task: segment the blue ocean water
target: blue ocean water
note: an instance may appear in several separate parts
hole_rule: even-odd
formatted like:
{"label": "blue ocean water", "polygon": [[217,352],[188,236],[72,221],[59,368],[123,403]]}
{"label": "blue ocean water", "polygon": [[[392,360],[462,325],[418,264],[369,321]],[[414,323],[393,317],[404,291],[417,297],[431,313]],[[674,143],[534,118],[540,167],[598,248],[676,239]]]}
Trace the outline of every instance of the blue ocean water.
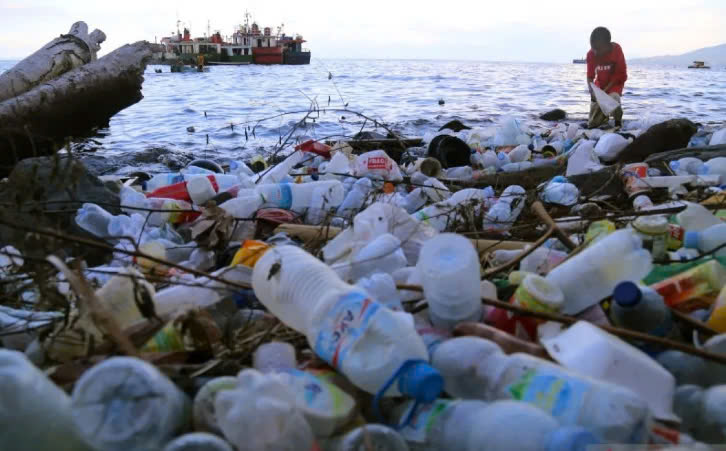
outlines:
{"label": "blue ocean water", "polygon": [[[169,73],[169,66],[148,66],[143,87],[144,100],[113,116],[109,126],[79,148],[94,149],[96,155],[110,157],[157,148],[206,157],[239,157],[273,148],[295,128],[292,138],[306,136],[316,138],[349,136],[363,129],[373,130],[377,121],[409,136],[424,136],[454,118],[472,126],[485,126],[507,114],[526,121],[535,121],[538,115],[553,108],[563,108],[573,120],[585,120],[589,105],[589,96],[586,90],[584,65],[404,60],[330,60],[314,58],[309,66],[260,66],[210,67],[208,72]],[[726,120],[725,69],[699,70],[671,67],[631,66],[623,100],[626,122],[652,113],[672,117],[686,117],[701,124],[720,123]],[[304,123],[300,122],[311,109],[312,104],[318,109]],[[0,71],[12,67],[12,62],[0,62]],[[372,120],[366,120],[344,109],[364,114]]]}

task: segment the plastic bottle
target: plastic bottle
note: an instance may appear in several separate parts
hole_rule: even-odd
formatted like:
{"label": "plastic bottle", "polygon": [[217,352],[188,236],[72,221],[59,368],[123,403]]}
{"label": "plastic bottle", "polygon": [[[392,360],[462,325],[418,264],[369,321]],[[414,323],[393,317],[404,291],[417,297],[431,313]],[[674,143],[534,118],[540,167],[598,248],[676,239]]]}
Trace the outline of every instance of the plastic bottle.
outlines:
{"label": "plastic bottle", "polygon": [[23,353],[0,348],[0,380],[2,380],[2,403],[0,403],[0,439],[3,449],[24,450],[91,451],[91,449],[83,440],[71,417],[71,402],[69,396],[57,386],[41,371],[33,365]]}
{"label": "plastic bottle", "polygon": [[340,206],[344,199],[344,191],[342,183],[336,180],[331,180],[327,181],[313,182],[299,184],[291,184],[287,183],[258,185],[255,192],[262,200],[261,208],[280,208],[294,211],[298,213],[302,213],[312,206],[313,195],[318,188],[324,188],[330,206],[336,207]]}
{"label": "plastic bottle", "polygon": [[332,157],[330,162],[327,167],[323,178],[327,180],[330,179],[340,179],[346,176],[351,173],[350,162],[343,152],[336,152]]}
{"label": "plastic bottle", "polygon": [[483,221],[483,227],[484,231],[497,232],[505,232],[510,229],[512,225],[516,220],[523,209],[525,204],[526,192],[521,186],[516,185],[512,185],[505,189],[499,199],[489,210],[486,214]]}
{"label": "plastic bottle", "polygon": [[642,240],[631,231],[626,229],[622,229],[596,241],[577,255],[556,267],[547,275],[546,279],[560,288],[565,295],[565,304],[561,311],[566,314],[576,314],[597,303],[601,300],[610,295],[617,284],[623,281],[636,281],[645,277],[650,271],[652,267],[652,259],[650,253],[642,247]]}
{"label": "plastic bottle", "polygon": [[459,322],[468,321],[476,321],[481,318],[480,281],[480,267],[478,255],[470,241],[458,234],[440,234],[425,242],[420,254],[417,267],[421,275],[425,296],[429,304],[429,315],[434,326],[450,330]]}
{"label": "plastic bottle", "polygon": [[461,167],[457,167],[446,169],[444,178],[452,180],[471,180],[473,177],[473,169],[469,166],[463,166]]}
{"label": "plastic bottle", "polygon": [[721,333],[726,333],[726,286],[723,287],[714,305],[706,324],[713,329]]}
{"label": "plastic bottle", "polygon": [[726,157],[717,157],[707,161],[700,170],[699,175],[720,175],[720,184],[724,184],[726,181]]}
{"label": "plastic bottle", "polygon": [[238,383],[237,378],[230,376],[223,376],[212,379],[204,384],[194,397],[192,410],[193,414],[193,424],[196,431],[206,432],[222,436],[222,432],[218,425],[215,410],[215,400],[218,392],[225,390],[231,390],[236,388]]}
{"label": "plastic bottle", "polygon": [[485,208],[493,196],[493,190],[490,186],[484,189],[466,189],[458,191],[445,200],[421,209],[412,215],[417,220],[430,225],[441,232],[452,226],[461,220],[462,215],[457,207],[465,205],[473,206],[475,214],[483,205]]}
{"label": "plastic bottle", "polygon": [[505,165],[511,164],[508,154],[507,154],[503,152],[499,152],[497,153],[497,157],[496,166],[497,170],[501,170]]}
{"label": "plastic bottle", "polygon": [[162,173],[154,175],[150,180],[145,183],[145,189],[148,193],[160,188],[178,183],[185,181],[182,173]]}
{"label": "plastic bottle", "polygon": [[163,449],[163,451],[233,451],[232,447],[227,442],[215,435],[207,433],[189,433],[181,436],[168,443]]}
{"label": "plastic bottle", "polygon": [[281,451],[312,450],[315,441],[312,431],[303,414],[297,407],[292,391],[278,379],[252,369],[242,370],[238,377],[238,388],[219,392],[215,401],[215,407],[218,423],[226,438],[240,451]]}
{"label": "plastic bottle", "polygon": [[296,369],[295,349],[287,343],[273,342],[264,344],[257,348],[253,357],[255,369],[273,375],[292,392],[297,408],[304,416],[316,437],[328,437],[341,427],[350,421],[356,410],[356,404],[354,399],[331,382],[315,375]]}
{"label": "plastic bottle", "polygon": [[300,151],[295,151],[284,160],[273,167],[265,170],[258,174],[257,185],[273,184],[278,184],[283,182],[293,168],[305,159],[305,155]]}
{"label": "plastic bottle", "polygon": [[709,145],[715,145],[726,144],[726,128],[722,128],[714,133],[711,137],[711,140],[709,141]]}
{"label": "plastic bottle", "polygon": [[135,300],[153,299],[155,292],[154,286],[147,282],[143,275],[133,268],[129,267],[121,270],[119,274],[113,277],[102,287],[96,291],[96,295],[102,304],[114,317],[118,324],[122,329],[126,328],[143,319],[143,317]]}
{"label": "plastic bottle", "polygon": [[700,231],[717,224],[722,224],[721,220],[715,216],[705,207],[699,204],[688,202],[681,202],[687,206],[687,208],[676,215],[677,222],[687,231]]}
{"label": "plastic bottle", "polygon": [[496,152],[492,150],[488,150],[482,154],[482,159],[481,164],[484,169],[491,168],[496,169],[499,163],[498,161],[498,157]]}
{"label": "plastic bottle", "polygon": [[373,187],[372,181],[367,178],[361,178],[356,181],[338,208],[338,214],[347,218],[354,216],[363,206],[366,199]]}
{"label": "plastic bottle", "polygon": [[390,158],[384,150],[375,150],[364,153],[358,156],[354,165],[354,175],[368,177],[374,179],[380,179],[390,181],[401,181],[403,178],[400,172],[398,165],[394,160]]}
{"label": "plastic bottle", "polygon": [[91,203],[84,203],[77,213],[75,217],[76,224],[93,235],[99,238],[105,238],[110,237],[109,230],[109,223],[113,220],[114,216],[110,213],[99,206]]}
{"label": "plastic bottle", "polygon": [[411,410],[415,408],[414,419],[407,427],[400,430],[401,435],[408,441],[412,450],[421,451],[455,450],[460,451],[477,451],[481,450],[494,451],[585,451],[589,445],[599,443],[595,436],[583,428],[577,427],[560,427],[557,421],[545,412],[525,403],[506,401],[500,401],[489,404],[478,401],[440,399],[430,405],[416,409],[410,401],[396,409],[395,416],[400,419],[409,415]]}
{"label": "plastic bottle", "polygon": [[[679,339],[679,333],[673,322],[671,312],[660,295],[655,291],[647,287],[640,287],[632,282],[626,281],[617,285],[613,292],[613,301],[610,310],[613,323],[618,326],[646,333],[650,335]],[[641,348],[648,352],[657,351],[651,346],[645,346],[641,344]]]}
{"label": "plastic bottle", "polygon": [[678,159],[669,163],[670,168],[677,176],[690,175],[697,175],[702,173],[703,168],[704,164],[702,160],[697,158],[689,157]]}
{"label": "plastic bottle", "polygon": [[588,429],[605,442],[614,443],[644,443],[647,438],[650,416],[649,406],[644,400],[627,388],[583,376],[548,361],[526,354],[515,353],[509,356],[495,352],[478,362],[474,376],[479,382],[479,392],[470,394],[469,398],[488,400],[512,399],[532,404],[554,416],[563,426],[578,425]]}
{"label": "plastic bottle", "polygon": [[129,357],[113,357],[98,364],[85,372],[75,385],[72,394],[73,418],[75,424],[88,442],[96,449],[125,451],[130,449],[155,451],[161,447],[186,425],[190,417],[190,403],[185,394],[178,389],[176,385],[152,365],[140,359]]}
{"label": "plastic bottle", "polygon": [[388,233],[384,233],[371,241],[359,250],[353,257],[352,261],[349,265],[351,279],[356,281],[364,277],[377,273],[393,274],[396,270],[405,267],[408,263],[402,248],[402,241],[393,235]]}
{"label": "plastic bottle", "polygon": [[661,281],[650,286],[664,298],[666,305],[687,312],[710,307],[716,295],[726,283],[726,269],[717,260],[710,260],[693,268]]}
{"label": "plastic bottle", "polygon": [[428,353],[425,345],[416,332],[411,315],[401,312],[395,312],[370,299],[365,291],[343,282],[331,268],[295,246],[279,246],[267,252],[256,264],[253,272],[252,283],[256,296],[273,314],[290,327],[306,335],[308,342],[317,355],[344,374],[353,384],[370,393],[382,391],[384,396],[395,396],[402,393],[425,402],[430,402],[440,393],[443,383],[440,375],[426,363]]}
{"label": "plastic bottle", "polygon": [[534,166],[533,162],[528,161],[524,161],[517,163],[510,163],[501,167],[502,171],[507,172],[517,172],[526,170]]}
{"label": "plastic bottle", "polygon": [[638,195],[633,200],[633,206],[636,211],[641,211],[651,209],[655,206],[652,201],[648,196],[644,195]]}
{"label": "plastic bottle", "polygon": [[556,176],[545,186],[540,196],[543,201],[549,203],[567,206],[575,205],[578,201],[579,197],[579,190],[575,185],[568,182],[567,179],[561,176]]}
{"label": "plastic bottle", "polygon": [[644,249],[648,250],[651,254],[653,259],[657,261],[665,258],[667,253],[669,230],[668,220],[663,216],[657,214],[652,216],[641,216],[637,218],[631,223],[631,227],[638,235],[642,240]]}
{"label": "plastic bottle", "polygon": [[330,439],[323,443],[322,447],[323,451],[358,451],[368,449],[386,451],[409,451],[409,448],[404,439],[393,429],[380,424],[367,424],[354,429],[342,436]]}
{"label": "plastic bottle", "polygon": [[694,385],[685,385],[677,388],[674,400],[674,407],[676,414],[682,418],[682,429],[698,440],[708,443],[718,444],[726,442],[726,385],[716,386],[706,390]]}
{"label": "plastic bottle", "polygon": [[[700,231],[690,230],[685,232],[684,241],[684,246],[687,248],[697,249],[703,253],[707,253],[726,244],[726,223],[721,223],[709,227]],[[726,257],[726,246],[720,250],[715,252],[715,257]]]}
{"label": "plastic bottle", "polygon": [[407,195],[406,198],[405,204],[403,208],[410,214],[412,214],[417,211],[424,207],[428,200],[428,198],[422,188],[416,188]]}
{"label": "plastic bottle", "polygon": [[531,156],[531,152],[528,146],[524,145],[521,145],[510,151],[508,155],[511,163],[518,163],[530,160]]}
{"label": "plastic bottle", "polygon": [[542,275],[548,274],[553,269],[569,257],[567,253],[554,249],[540,247],[523,259],[520,263],[519,270]]}
{"label": "plastic bottle", "polygon": [[387,307],[399,311],[403,311],[400,295],[398,293],[395,282],[392,276],[386,273],[375,273],[367,277],[359,279],[355,284],[365,290],[375,299]]}
{"label": "plastic bottle", "polygon": [[430,347],[431,353],[431,365],[438,370],[444,379],[444,391],[454,398],[469,399],[481,390],[480,381],[472,377],[477,365],[491,354],[497,352],[502,352],[499,346],[494,342],[477,337],[459,337],[438,341],[436,345]]}

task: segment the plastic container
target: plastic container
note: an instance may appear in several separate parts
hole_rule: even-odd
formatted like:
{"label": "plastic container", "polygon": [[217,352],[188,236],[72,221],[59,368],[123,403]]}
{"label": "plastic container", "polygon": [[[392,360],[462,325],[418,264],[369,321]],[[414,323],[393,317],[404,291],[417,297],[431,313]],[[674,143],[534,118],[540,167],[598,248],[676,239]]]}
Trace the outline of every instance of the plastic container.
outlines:
{"label": "plastic container", "polygon": [[726,333],[726,286],[724,286],[714,304],[713,309],[706,323],[710,327],[720,333]]}
{"label": "plastic container", "polygon": [[93,449],[84,442],[79,431],[72,420],[71,401],[68,395],[51,381],[45,374],[33,365],[23,353],[0,348],[0,375],[2,393],[0,407],[0,439],[3,449],[23,450],[89,451]]}
{"label": "plastic container", "polygon": [[179,173],[162,173],[155,175],[149,180],[144,184],[146,192],[151,192],[163,187],[179,183],[184,182],[185,179],[183,174]]}
{"label": "plastic container", "polygon": [[480,320],[482,313],[480,295],[480,267],[478,255],[470,241],[460,235],[452,234],[440,234],[425,242],[420,255],[417,267],[421,275],[425,296],[429,304],[429,315],[434,326],[450,330],[459,322]]}
{"label": "plastic container", "polygon": [[532,153],[527,145],[521,145],[510,151],[508,155],[511,163],[518,163],[528,161],[530,160]]}
{"label": "plastic container", "polygon": [[681,428],[696,439],[707,443],[720,444],[726,442],[726,386],[722,385],[705,390],[693,385],[679,386],[675,396],[674,402],[676,413],[684,419]]}
{"label": "plastic container", "polygon": [[344,189],[342,183],[336,180],[331,180],[327,181],[313,182],[299,184],[291,184],[287,183],[258,185],[255,192],[262,200],[261,208],[280,208],[294,211],[298,213],[303,213],[312,206],[313,195],[318,188],[323,188],[327,197],[329,206],[333,207],[337,207],[341,205],[344,199]]}
{"label": "plastic container", "polygon": [[[480,401],[450,400],[441,399],[423,408],[416,409],[414,420],[406,427],[400,430],[400,434],[410,443],[411,449],[425,451],[451,450],[462,451],[513,451],[586,451],[587,447],[599,442],[595,436],[583,428],[577,427],[560,427],[557,421],[545,412],[525,403],[506,401],[501,401],[487,404]],[[409,402],[396,409],[395,416],[400,419],[408,416],[415,407]]]}
{"label": "plastic container", "polygon": [[432,226],[440,232],[442,232],[456,224],[462,221],[461,209],[459,207],[463,205],[468,205],[474,208],[475,215],[482,207],[486,207],[491,200],[494,193],[490,186],[484,189],[466,189],[458,191],[445,200],[421,209],[412,215],[417,220]]}
{"label": "plastic container", "polygon": [[[613,302],[610,309],[612,321],[618,326],[642,332],[650,335],[680,339],[679,333],[673,322],[671,311],[666,305],[664,299],[655,291],[647,287],[640,287],[632,282],[622,282],[615,287],[613,294]],[[658,350],[651,345],[639,344],[640,348],[647,352],[652,353]]]}
{"label": "plastic container", "polygon": [[726,157],[717,157],[707,161],[700,170],[699,175],[716,175],[720,176],[719,183],[723,185],[726,181]]}
{"label": "plastic container", "polygon": [[613,162],[623,150],[627,147],[630,142],[629,140],[618,134],[614,133],[605,133],[598,141],[594,149],[597,156],[602,160],[606,162]]}
{"label": "plastic container", "polygon": [[709,140],[709,145],[715,145],[726,144],[726,128],[722,128],[714,133],[711,137],[710,142]]}
{"label": "plastic container", "polygon": [[[687,248],[697,249],[703,253],[708,253],[719,247],[726,245],[726,223],[721,223],[709,227],[700,231],[691,230],[686,232],[684,238],[684,246]],[[726,257],[726,246],[720,250],[715,252],[715,257]]]}
{"label": "plastic container", "polygon": [[[358,156],[354,165],[354,176],[362,176],[374,179],[380,179],[388,181],[402,181],[403,179],[397,163],[387,155],[384,150],[376,150],[367,152]],[[466,160],[468,163],[468,154]]]}
{"label": "plastic container", "polygon": [[680,311],[689,312],[710,307],[721,289],[726,283],[726,269],[717,260],[711,260],[691,269],[651,285],[651,288],[658,292],[664,298],[666,305]]}
{"label": "plastic container", "polygon": [[262,171],[258,176],[256,181],[258,185],[273,184],[278,184],[283,182],[288,177],[290,172],[293,168],[304,160],[311,159],[311,157],[304,155],[304,153],[300,151],[295,151],[284,160],[273,167]]}
{"label": "plastic container", "polygon": [[526,191],[520,186],[516,185],[512,185],[506,188],[498,200],[489,210],[486,214],[483,221],[483,227],[484,231],[497,232],[503,233],[509,230],[518,217],[525,205]]}
{"label": "plastic container", "polygon": [[119,274],[113,277],[102,287],[96,291],[97,297],[110,314],[112,314],[121,329],[124,329],[144,319],[135,300],[138,299],[153,299],[155,292],[154,286],[147,282],[141,273],[140,273],[132,267],[122,269]]}
{"label": "plastic container", "polygon": [[274,341],[258,346],[253,355],[253,365],[255,369],[263,373],[273,372],[272,373],[280,372],[295,368],[297,364],[294,347],[290,343]]}
{"label": "plastic container", "polygon": [[651,209],[655,206],[649,197],[645,195],[639,195],[633,199],[633,208],[637,211],[641,211]]}
{"label": "plastic container", "polygon": [[207,433],[189,433],[181,436],[168,443],[163,449],[163,451],[233,451],[233,448],[226,441],[215,435]]}
{"label": "plastic container", "polygon": [[702,160],[697,158],[689,157],[678,159],[669,163],[670,169],[678,176],[693,175],[697,175],[702,173],[704,164]]}
{"label": "plastic container", "polygon": [[297,407],[292,390],[278,379],[252,369],[242,370],[238,377],[238,388],[219,392],[215,401],[215,408],[218,423],[226,438],[239,451],[284,451],[311,450],[315,441],[312,431],[303,414]]}
{"label": "plastic container", "polygon": [[358,213],[363,206],[367,198],[373,187],[371,180],[367,178],[361,178],[355,182],[350,191],[346,195],[343,201],[338,208],[338,214],[348,219]]}
{"label": "plastic container", "polygon": [[84,203],[75,216],[75,221],[77,225],[98,238],[106,238],[110,237],[109,228],[109,223],[113,220],[114,216],[110,213],[99,206],[91,203]]}
{"label": "plastic container", "polygon": [[359,279],[356,284],[365,290],[375,299],[387,307],[394,310],[403,311],[401,299],[396,287],[396,283],[391,275],[384,273],[374,273],[368,277]]}
{"label": "plastic container", "polygon": [[188,180],[186,187],[190,198],[195,205],[204,205],[205,203],[216,195],[217,191],[208,177],[195,177]]}
{"label": "plastic container", "polygon": [[324,442],[322,446],[323,451],[358,451],[367,449],[385,451],[409,451],[409,448],[405,440],[392,428],[379,424],[367,424],[354,429],[342,436],[332,438]]}
{"label": "plastic container", "polygon": [[634,220],[631,224],[632,229],[636,232],[641,239],[643,244],[643,248],[650,252],[653,260],[661,260],[666,257],[667,249],[667,244],[669,233],[669,227],[668,220],[663,216],[655,215],[653,216],[641,216]]}
{"label": "plastic container", "polygon": [[715,216],[705,207],[699,204],[688,202],[680,202],[688,207],[685,210],[677,214],[676,217],[677,222],[687,231],[700,231],[723,222]]}
{"label": "plastic container", "polygon": [[579,197],[579,190],[575,185],[568,182],[567,179],[561,176],[556,176],[545,186],[540,196],[543,201],[547,203],[569,206],[575,205],[578,201]]}
{"label": "plastic container", "polygon": [[190,402],[186,395],[178,389],[176,385],[152,365],[140,359],[128,357],[113,357],[98,364],[85,372],[75,385],[72,394],[73,418],[76,427],[80,430],[87,442],[97,449],[126,451],[130,449],[141,450],[157,450],[184,428],[190,419]]}
{"label": "plastic container", "polygon": [[601,300],[610,295],[617,284],[623,281],[637,281],[645,277],[650,271],[652,267],[652,259],[650,253],[642,247],[642,240],[630,230],[624,229],[612,233],[603,238],[596,241],[577,255],[556,267],[547,275],[546,279],[560,288],[566,297],[562,312],[569,315],[578,313],[597,303]]}
{"label": "plastic container", "polygon": [[571,370],[583,375],[621,386],[636,393],[647,402],[655,418],[668,421],[678,421],[672,410],[672,401],[675,390],[675,380],[672,375],[649,356],[632,346],[587,321],[580,321],[554,337],[542,339],[542,343],[554,360]]}
{"label": "plastic container", "polygon": [[498,353],[502,352],[498,345],[494,342],[477,337],[457,337],[438,342],[435,346],[431,347],[431,365],[438,370],[444,379],[444,391],[454,398],[470,399],[481,392],[480,381],[471,376],[478,363],[493,353]]}
{"label": "plastic container", "polygon": [[230,376],[223,376],[212,379],[203,385],[194,397],[192,410],[193,416],[193,426],[196,431],[206,432],[222,436],[222,432],[218,425],[215,410],[215,400],[218,393],[224,390],[231,390],[236,388],[238,383],[237,378]]}
{"label": "plastic container", "polygon": [[350,264],[350,273],[352,280],[356,281],[376,273],[392,274],[397,270],[404,267],[408,264],[406,257],[402,249],[402,243],[397,237],[389,233],[385,233],[375,238],[356,252]]}
{"label": "plastic container", "polygon": [[651,191],[650,187],[646,184],[642,183],[641,179],[647,177],[649,166],[645,163],[634,163],[623,166],[620,176],[624,186],[624,191],[628,194],[630,198],[633,198],[643,194],[646,194]]}
{"label": "plastic container", "polygon": [[650,418],[650,410],[648,404],[631,390],[614,384],[593,379],[576,373],[545,360],[526,354],[517,353],[507,356],[501,353],[493,353],[479,363],[474,376],[479,380],[480,392],[476,399],[491,400],[499,400],[510,399],[531,404],[549,413],[564,426],[578,425],[588,429],[605,442],[638,444],[647,441]]}
{"label": "plastic container", "polygon": [[370,393],[379,393],[385,396],[407,395],[421,401],[430,402],[440,393],[443,383],[440,375],[426,363],[428,356],[426,346],[416,332],[411,315],[401,312],[395,312],[370,299],[365,291],[343,282],[331,268],[304,251],[294,246],[279,246],[266,253],[254,267],[252,283],[256,296],[273,314],[290,327],[306,335],[308,342],[318,356],[345,375],[353,384]]}

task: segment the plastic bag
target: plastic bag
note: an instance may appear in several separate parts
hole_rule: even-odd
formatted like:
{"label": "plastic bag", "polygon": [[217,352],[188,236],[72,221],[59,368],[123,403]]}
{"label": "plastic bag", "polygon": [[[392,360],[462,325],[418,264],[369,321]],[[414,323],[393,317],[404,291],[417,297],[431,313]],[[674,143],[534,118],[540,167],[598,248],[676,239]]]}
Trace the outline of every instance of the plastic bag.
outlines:
{"label": "plastic bag", "polygon": [[354,168],[354,176],[365,176],[370,178],[387,180],[388,181],[402,181],[403,178],[397,163],[387,155],[385,151],[381,150],[375,150],[360,155],[356,160]]}
{"label": "plastic bag", "polygon": [[600,108],[605,115],[610,116],[620,105],[616,100],[611,97],[593,83],[590,83],[597,102],[599,104]]}
{"label": "plastic bag", "polygon": [[630,141],[618,134],[612,133],[607,133],[600,138],[594,150],[597,156],[605,162],[609,162],[615,160],[622,151],[626,148]]}
{"label": "plastic bag", "polygon": [[594,150],[594,141],[581,141],[581,144],[578,145],[571,154],[568,160],[566,174],[567,177],[575,175],[598,171],[603,168]]}
{"label": "plastic bag", "polygon": [[726,144],[726,128],[723,128],[713,134],[709,143],[709,145],[719,145]]}
{"label": "plastic bag", "polygon": [[505,117],[497,128],[496,134],[489,144],[496,147],[505,146],[516,146],[522,144],[529,144],[531,140],[522,130],[518,121],[511,117]]}

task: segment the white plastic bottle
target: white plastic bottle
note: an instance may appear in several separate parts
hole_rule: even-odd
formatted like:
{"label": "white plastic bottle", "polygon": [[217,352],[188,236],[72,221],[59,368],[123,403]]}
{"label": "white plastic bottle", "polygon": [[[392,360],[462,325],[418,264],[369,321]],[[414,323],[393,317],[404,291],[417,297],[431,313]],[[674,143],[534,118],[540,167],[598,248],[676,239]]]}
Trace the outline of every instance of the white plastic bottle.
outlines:
{"label": "white plastic bottle", "polygon": [[344,374],[353,384],[370,393],[378,393],[386,388],[383,395],[392,396],[404,394],[423,401],[432,401],[440,393],[443,382],[440,375],[427,364],[428,353],[425,345],[415,330],[412,317],[407,313],[393,311],[370,299],[365,291],[343,282],[331,268],[304,251],[294,246],[278,246],[267,252],[256,264],[253,272],[252,283],[256,296],[273,314],[290,327],[306,335],[308,342],[317,355]]}
{"label": "white plastic bottle", "polygon": [[152,451],[160,448],[177,433],[183,429],[190,419],[190,402],[186,395],[178,389],[176,385],[152,365],[140,359],[128,357],[113,357],[98,364],[83,374],[74,387],[72,394],[73,420],[76,426],[81,432],[88,443],[98,450],[121,451],[132,449],[143,451]]}
{"label": "white plastic bottle", "polygon": [[163,449],[163,451],[233,451],[232,447],[226,441],[215,435],[201,432],[203,433],[192,433],[183,435],[169,442]]}
{"label": "white plastic bottle", "polygon": [[478,362],[474,376],[479,382],[479,393],[472,393],[471,399],[498,400],[510,399],[531,404],[549,413],[564,426],[578,425],[587,428],[602,440],[609,443],[643,443],[647,440],[650,420],[650,409],[646,401],[627,388],[586,377],[548,361],[527,354],[517,353],[509,355],[494,352]]}
{"label": "white plastic bottle", "polygon": [[417,267],[421,275],[425,296],[429,304],[429,315],[434,326],[451,330],[458,322],[471,321],[478,321],[482,314],[480,294],[480,265],[478,255],[471,242],[460,235],[454,234],[440,234],[425,242],[420,254]]}
{"label": "white plastic bottle", "polygon": [[192,410],[193,416],[193,426],[196,431],[212,433],[213,434],[222,435],[222,432],[218,425],[215,410],[215,400],[218,393],[224,390],[231,390],[237,388],[237,378],[230,376],[222,376],[210,380],[202,386],[194,397]]}
{"label": "white plastic bottle", "polygon": [[284,160],[273,167],[265,170],[260,174],[258,176],[257,183],[258,185],[271,184],[276,184],[281,183],[294,167],[304,159],[304,155],[302,151],[295,151]]}
{"label": "white plastic bottle", "polygon": [[349,218],[359,212],[372,189],[373,185],[371,180],[367,178],[361,178],[356,181],[338,208],[338,214],[344,217]]}
{"label": "white plastic bottle", "polygon": [[403,207],[410,215],[417,211],[421,209],[428,202],[428,198],[422,188],[416,188],[407,195],[406,196],[405,204]]}
{"label": "white plastic bottle", "polygon": [[84,203],[75,216],[76,225],[77,224],[86,231],[99,238],[106,238],[110,236],[109,231],[109,224],[113,219],[113,215],[96,204],[90,203]]}
{"label": "white plastic bottle", "polygon": [[[721,223],[709,227],[703,230],[699,231],[692,230],[686,231],[684,239],[684,245],[686,248],[697,249],[703,253],[706,253],[726,244],[726,223]],[[722,257],[726,256],[726,246],[714,254],[718,257]]]}
{"label": "white plastic bottle", "polygon": [[199,176],[195,177],[192,177],[187,183],[186,187],[192,202],[196,205],[202,206],[209,200],[216,195],[217,192],[208,177],[204,176]]}
{"label": "white plastic bottle", "polygon": [[525,204],[526,191],[520,185],[512,185],[505,189],[499,199],[490,209],[486,214],[483,221],[483,230],[493,232],[505,232],[510,229],[523,209]]}
{"label": "white plastic bottle", "polygon": [[717,157],[707,161],[701,169],[700,174],[705,175],[720,175],[720,183],[723,184],[726,180],[726,157]]}
{"label": "white plastic bottle", "polygon": [[183,182],[185,179],[183,174],[177,173],[163,173],[154,175],[150,180],[145,183],[145,189],[147,192],[151,192],[159,188],[170,185]]}
{"label": "white plastic bottle", "polygon": [[688,202],[680,202],[688,207],[685,210],[677,214],[676,218],[679,224],[687,231],[700,231],[717,224],[721,224],[723,222],[714,215],[705,207],[699,204]]}
{"label": "white plastic bottle", "polygon": [[452,180],[471,180],[473,177],[473,169],[469,166],[463,166],[461,167],[457,167],[449,168],[444,171],[445,173],[444,178]]}
{"label": "white plastic bottle", "polygon": [[219,392],[215,401],[215,409],[218,423],[228,441],[240,451],[282,451],[311,450],[315,442],[313,433],[302,412],[297,408],[294,396],[290,389],[278,379],[252,369],[242,370],[238,377],[238,388]]}
{"label": "white plastic bottle", "polygon": [[531,152],[528,146],[524,145],[521,145],[510,151],[508,155],[511,163],[518,163],[526,161],[529,161],[531,156]]}
{"label": "white plastic bottle", "polygon": [[402,248],[402,241],[393,235],[388,233],[384,233],[371,241],[358,251],[354,256],[352,261],[349,265],[351,278],[355,281],[376,273],[381,273],[392,274],[397,270],[406,266],[408,262]]}
{"label": "white plastic bottle", "polygon": [[567,179],[561,176],[556,176],[545,186],[540,196],[540,197],[544,202],[566,206],[571,206],[577,204],[579,197],[579,189],[573,184],[568,182]]}
{"label": "white plastic bottle", "polygon": [[720,385],[707,389],[692,385],[684,385],[677,388],[674,398],[674,411],[683,421],[681,426],[683,430],[698,440],[708,443],[718,444],[726,442],[726,385]]}
{"label": "white plastic bottle", "polygon": [[390,274],[379,272],[358,280],[356,284],[368,292],[372,297],[380,302],[387,307],[399,311],[403,311],[400,296],[396,288],[396,283]]}
{"label": "white plastic bottle", "polygon": [[461,215],[458,207],[465,205],[470,205],[477,211],[483,206],[487,206],[493,196],[493,191],[491,187],[483,189],[466,189],[458,191],[445,200],[424,208],[418,211],[412,215],[416,220],[427,223],[441,232],[461,220]]}
{"label": "white plastic bottle", "polygon": [[[556,420],[545,412],[525,403],[509,401],[501,401],[488,404],[480,401],[440,399],[429,405],[417,408],[410,423],[400,430],[401,435],[407,440],[412,451],[438,451],[442,450],[471,451],[485,450],[490,451],[585,451],[589,445],[598,444],[598,439],[584,428],[578,427],[561,427]],[[395,417],[399,423],[409,416],[414,406],[410,401],[396,409]]]}
{"label": "white plastic bottle", "polygon": [[470,399],[475,398],[481,391],[481,381],[472,375],[476,373],[476,369],[479,363],[493,353],[502,353],[501,349],[495,342],[477,337],[465,336],[448,339],[438,343],[434,346],[430,346],[432,366],[438,370],[444,379],[444,391],[454,398]]}
{"label": "white plastic bottle", "polygon": [[611,294],[616,285],[623,281],[639,281],[647,275],[652,268],[652,258],[649,252],[642,248],[642,240],[630,230],[622,229],[596,241],[577,255],[556,267],[547,275],[546,279],[560,288],[565,296],[565,304],[561,311],[566,314],[576,314],[597,303]]}
{"label": "white plastic bottle", "polygon": [[697,175],[703,173],[703,168],[704,164],[702,160],[697,158],[689,157],[678,159],[669,163],[670,168],[677,176],[690,175]]}
{"label": "white plastic bottle", "polygon": [[325,174],[323,175],[323,179],[328,180],[336,179],[341,180],[352,172],[351,171],[350,162],[343,152],[335,152],[326,168]]}
{"label": "white plastic bottle", "polygon": [[312,182],[300,184],[291,184],[287,183],[258,185],[255,192],[262,200],[261,208],[278,208],[291,210],[300,213],[304,213],[312,204],[313,195],[318,188],[324,188],[328,200],[328,204],[332,207],[338,207],[344,201],[344,189],[342,183],[336,180],[330,180],[328,181]]}
{"label": "white plastic bottle", "polygon": [[71,401],[68,395],[51,381],[45,374],[33,365],[22,352],[0,349],[0,388],[2,392],[0,406],[0,441],[3,449],[22,451],[45,450],[72,451],[89,451],[93,449],[85,443],[71,417]]}

